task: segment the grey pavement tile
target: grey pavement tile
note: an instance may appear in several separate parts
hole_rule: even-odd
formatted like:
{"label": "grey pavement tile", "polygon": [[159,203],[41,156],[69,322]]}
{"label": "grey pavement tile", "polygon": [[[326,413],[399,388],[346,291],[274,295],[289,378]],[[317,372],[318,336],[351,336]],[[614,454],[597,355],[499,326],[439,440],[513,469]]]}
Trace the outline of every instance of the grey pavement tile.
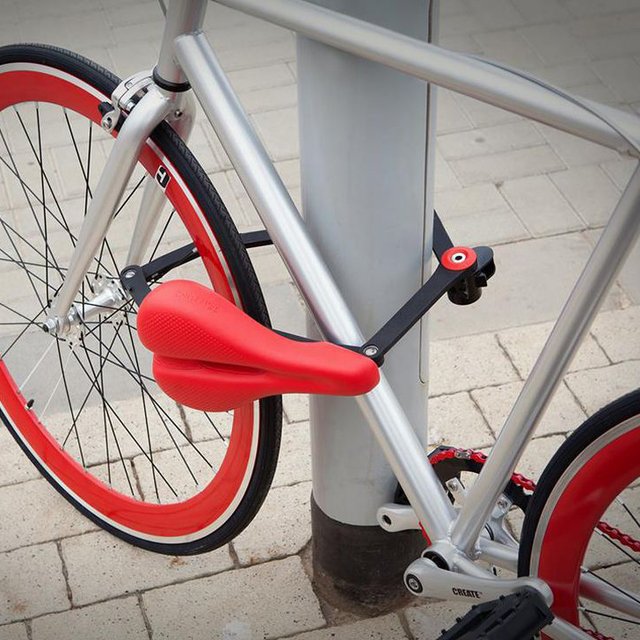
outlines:
{"label": "grey pavement tile", "polygon": [[28,640],[27,629],[24,623],[16,623],[0,627],[0,640]]}
{"label": "grey pavement tile", "polygon": [[[445,298],[429,312],[431,335],[433,340],[533,324],[556,319],[561,310],[591,251],[590,243],[578,232],[564,235],[530,240],[494,247],[497,271],[478,303],[464,307],[452,305]],[[614,288],[611,296],[605,304],[606,309],[617,306],[621,291]],[[550,282],[554,283],[554,287],[549,287]]]}
{"label": "grey pavement tile", "polygon": [[[523,379],[529,374],[542,350],[554,323],[543,323],[543,324],[518,327],[502,330],[498,335],[499,342],[506,350]],[[606,366],[609,362],[605,354],[591,336],[587,335],[570,364],[568,370],[573,371],[583,369]]]}
{"label": "grey pavement tile", "polygon": [[60,542],[66,567],[74,606],[83,605],[185,580],[221,572],[232,568],[233,564],[227,546],[207,554],[192,556],[166,556],[143,550],[126,543],[103,531],[69,538]]}
{"label": "grey pavement tile", "polygon": [[0,624],[34,617],[46,613],[65,610],[70,607],[63,573],[63,569],[56,545],[52,543],[43,545],[28,547],[2,554],[0,561]]}
{"label": "grey pavement tile", "polygon": [[469,11],[471,11],[481,25],[488,30],[496,30],[519,26],[524,23],[524,19],[522,15],[508,0],[465,0],[465,5]]}
{"label": "grey pavement tile", "polygon": [[278,465],[272,487],[284,486],[311,480],[311,469],[310,428],[307,422],[288,424],[283,425],[282,436]]}
{"label": "grey pavement tile", "polygon": [[127,640],[147,640],[148,635],[143,616],[136,598],[125,598],[42,617],[33,621],[32,632],[32,640],[60,640],[64,638],[81,638],[89,640],[111,640],[115,638],[127,638]]}
{"label": "grey pavement tile", "polygon": [[583,223],[557,188],[546,175],[523,178],[507,181],[500,187],[501,193],[511,205],[524,224],[535,236],[539,236],[575,230],[583,227]]}
{"label": "grey pavement tile", "polygon": [[455,99],[454,95],[449,91],[438,87],[437,94],[437,134],[442,134],[471,129],[473,125]]}
{"label": "grey pavement tile", "polygon": [[304,308],[297,291],[291,283],[283,282],[265,287],[264,293],[272,324],[274,328],[295,334],[302,335],[306,335],[306,316]]}
{"label": "grey pavement tile", "polygon": [[289,423],[293,423],[305,421],[309,419],[309,396],[302,394],[286,394],[283,399],[283,406],[286,419]]}
{"label": "grey pavement tile", "polygon": [[6,429],[0,428],[0,486],[19,483],[38,478],[40,473],[20,448],[11,434]]}
{"label": "grey pavement tile", "polygon": [[568,385],[589,414],[592,414],[617,398],[637,388],[640,380],[640,361],[633,360],[602,368],[582,371],[569,374],[565,378]]}
{"label": "grey pavement tile", "polygon": [[559,0],[536,0],[534,5],[528,0],[512,0],[512,3],[523,17],[526,19],[527,24],[538,23],[561,22],[571,17],[570,15]]}
{"label": "grey pavement tile", "polygon": [[574,61],[588,58],[587,52],[582,45],[579,39],[570,34],[566,26],[558,23],[547,24],[522,27],[518,32],[545,63],[549,65]]}
{"label": "grey pavement tile", "polygon": [[[640,280],[637,274],[640,273],[640,240],[637,240],[635,244],[631,249],[629,254],[626,258],[618,275],[617,282],[624,294],[624,298],[618,298],[616,306],[622,309],[630,304],[640,304]],[[589,230],[584,233],[585,237],[593,247],[601,237],[602,230]],[[616,291],[614,286],[614,290],[609,295],[613,297]]]}
{"label": "grey pavement tile", "polygon": [[207,578],[192,581],[147,592],[142,596],[155,640],[176,640],[200,640],[204,637],[276,638],[323,627],[326,623],[307,577],[298,556],[280,560]]}
{"label": "grey pavement tile", "polygon": [[602,164],[601,167],[613,181],[620,190],[624,190],[626,187],[637,165],[637,161],[631,158],[620,157],[620,158]]}
{"label": "grey pavement tile", "polygon": [[439,135],[437,142],[443,156],[447,160],[451,160],[495,153],[545,144],[543,138],[533,125],[526,121],[517,121],[512,123],[501,124],[491,127],[478,128],[473,130]]}
{"label": "grey pavement tile", "polygon": [[496,153],[486,156],[480,156],[451,161],[450,165],[464,186],[482,182],[498,182],[515,178],[536,175],[541,173],[560,170],[565,168],[565,164],[551,147],[547,145],[542,145],[529,148]]}
{"label": "grey pavement tile", "polygon": [[297,110],[293,108],[286,108],[262,113],[255,113],[252,117],[254,123],[273,160],[278,161],[297,157],[299,153],[298,126]]}
{"label": "grey pavement tile", "polygon": [[565,171],[550,174],[550,178],[586,223],[590,226],[599,226],[605,224],[611,216],[612,212],[620,197],[620,191],[600,167],[591,165],[580,167],[573,167]]}
{"label": "grey pavement tile", "polygon": [[472,39],[479,43],[483,56],[517,68],[528,69],[541,65],[542,60],[524,38],[517,31],[507,30],[499,30],[473,34]]}
{"label": "grey pavement tile", "polygon": [[334,626],[293,636],[290,640],[405,640],[407,637],[398,617],[394,614],[338,626]]}
{"label": "grey pavement tile", "polygon": [[565,437],[558,435],[536,438],[531,441],[521,459],[516,466],[515,471],[534,481],[538,480],[549,461],[565,440]]}
{"label": "grey pavement tile", "polygon": [[596,318],[591,331],[610,359],[614,362],[636,359],[640,360],[640,306],[634,306],[627,309],[602,313]]}
{"label": "grey pavement tile", "polygon": [[273,488],[269,493],[259,513],[243,532],[233,540],[233,547],[242,565],[250,565],[298,553],[308,542],[311,536],[310,506],[311,482],[304,482],[291,486]]}
{"label": "grey pavement tile", "polygon": [[595,72],[605,84],[609,87],[626,102],[631,102],[640,100],[640,65],[637,61],[630,57],[624,58],[615,58],[594,62],[593,67]]}
{"label": "grey pavement tile", "polygon": [[6,514],[11,513],[11,527],[4,527],[0,535],[0,550],[7,550],[86,532],[96,528],[91,522],[77,511],[43,479],[40,479],[0,488],[0,511]]}
{"label": "grey pavement tile", "polygon": [[431,398],[428,404],[428,439],[429,447],[443,445],[465,448],[479,448],[493,445],[494,438],[483,417],[467,392]]}
{"label": "grey pavement tile", "polygon": [[250,114],[264,113],[297,106],[297,90],[295,84],[256,90],[244,93],[238,97],[245,110]]}
{"label": "grey pavement tile", "polygon": [[456,618],[463,616],[469,611],[470,607],[469,603],[449,601],[445,602],[433,600],[425,604],[418,606],[406,609],[404,613],[406,617],[411,633],[416,640],[433,640],[441,635],[444,629],[451,627],[456,622]]}
{"label": "grey pavement tile", "polygon": [[432,343],[430,351],[430,393],[434,396],[453,393],[482,386],[502,383],[519,379],[512,365],[503,352],[493,335],[486,334],[472,337],[465,337],[439,341]]}
{"label": "grey pavement tile", "polygon": [[[537,436],[568,432],[578,427],[587,417],[565,386],[561,385],[556,392],[548,408],[542,418],[535,432]],[[499,434],[509,413],[523,386],[520,381],[499,386],[473,390],[471,394],[479,406],[496,436]]]}
{"label": "grey pavement tile", "polygon": [[[620,158],[619,154],[615,151],[585,140],[571,134],[549,127],[545,125],[537,124],[537,126],[554,151],[568,167],[608,162]],[[577,88],[575,92],[580,92]]]}

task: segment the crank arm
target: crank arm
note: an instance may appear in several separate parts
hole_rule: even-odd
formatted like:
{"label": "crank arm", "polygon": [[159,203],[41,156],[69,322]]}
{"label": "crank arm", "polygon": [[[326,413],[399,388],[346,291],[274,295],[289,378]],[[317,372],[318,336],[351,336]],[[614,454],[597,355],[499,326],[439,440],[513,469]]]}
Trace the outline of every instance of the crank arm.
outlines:
{"label": "crank arm", "polygon": [[553,597],[550,587],[543,581],[537,578],[529,577],[524,577],[513,579],[504,579],[492,577],[481,577],[477,575],[465,575],[439,568],[435,563],[426,558],[419,558],[410,565],[405,572],[404,577],[405,584],[411,593],[418,596],[450,600],[458,600],[470,603],[486,602],[497,599],[501,596],[517,592],[526,587],[532,588],[540,593],[548,606],[552,603]]}

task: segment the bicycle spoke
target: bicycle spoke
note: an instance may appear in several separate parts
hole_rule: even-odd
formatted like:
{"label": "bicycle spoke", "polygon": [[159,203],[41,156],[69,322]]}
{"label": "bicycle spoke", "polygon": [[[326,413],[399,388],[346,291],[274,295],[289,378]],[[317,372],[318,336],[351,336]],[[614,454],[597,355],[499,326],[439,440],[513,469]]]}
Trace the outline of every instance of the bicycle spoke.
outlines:
{"label": "bicycle spoke", "polygon": [[[61,370],[66,397],[72,420],[72,428],[75,432],[77,442],[82,463],[82,465],[86,468],[85,460],[77,428],[77,423],[73,408],[69,390],[68,382],[65,373],[65,368],[62,361],[62,357],[60,347],[60,341],[56,339],[55,342],[57,348],[58,358]],[[71,353],[73,354],[73,349],[71,349]]]}
{"label": "bicycle spoke", "polygon": [[[145,396],[140,384],[140,393],[143,409],[143,413],[151,461],[153,461],[153,450],[149,425],[149,421]],[[130,340],[133,347],[133,351],[135,359],[135,369],[139,377],[141,372],[138,355],[135,346],[131,327],[128,321],[128,317],[125,310],[125,322],[127,327]],[[156,476],[154,467],[152,464],[152,475],[155,493],[158,503],[160,500]]]}

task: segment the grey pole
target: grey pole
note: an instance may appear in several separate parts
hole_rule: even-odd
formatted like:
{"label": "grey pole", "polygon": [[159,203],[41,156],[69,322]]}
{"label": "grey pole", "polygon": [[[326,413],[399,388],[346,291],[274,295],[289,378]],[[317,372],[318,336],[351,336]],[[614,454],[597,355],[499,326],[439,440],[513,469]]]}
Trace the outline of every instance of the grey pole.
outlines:
{"label": "grey pole", "polygon": [[[297,45],[303,211],[310,232],[365,334],[371,336],[421,284],[428,271],[432,242],[434,89],[422,81],[301,36]],[[418,532],[386,533],[377,525],[376,512],[383,503],[392,501],[397,483],[354,400],[315,396],[311,400],[313,483],[312,510],[313,559],[316,583],[325,596],[339,605],[361,605],[381,611],[392,607],[406,596],[401,577],[408,564],[417,558],[425,545]],[[426,416],[427,328],[424,320],[388,355],[383,369],[418,435],[426,442]],[[435,0],[312,0],[317,4],[426,41],[433,41],[437,22]],[[317,335],[317,328],[309,321],[309,333]]]}

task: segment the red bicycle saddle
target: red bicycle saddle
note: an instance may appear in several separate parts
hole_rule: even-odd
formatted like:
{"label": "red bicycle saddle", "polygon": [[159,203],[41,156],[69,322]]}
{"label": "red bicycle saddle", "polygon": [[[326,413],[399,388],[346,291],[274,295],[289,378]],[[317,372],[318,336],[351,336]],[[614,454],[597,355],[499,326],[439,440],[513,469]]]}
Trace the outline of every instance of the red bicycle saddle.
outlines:
{"label": "red bicycle saddle", "polygon": [[351,350],[326,342],[302,342],[283,337],[260,324],[217,293],[195,282],[176,280],[158,286],[143,300],[138,313],[138,332],[143,345],[153,353],[153,374],[161,389],[179,403],[204,411],[226,411],[263,397],[285,393],[307,393],[352,396],[369,392],[379,382],[379,369],[373,361]]}

